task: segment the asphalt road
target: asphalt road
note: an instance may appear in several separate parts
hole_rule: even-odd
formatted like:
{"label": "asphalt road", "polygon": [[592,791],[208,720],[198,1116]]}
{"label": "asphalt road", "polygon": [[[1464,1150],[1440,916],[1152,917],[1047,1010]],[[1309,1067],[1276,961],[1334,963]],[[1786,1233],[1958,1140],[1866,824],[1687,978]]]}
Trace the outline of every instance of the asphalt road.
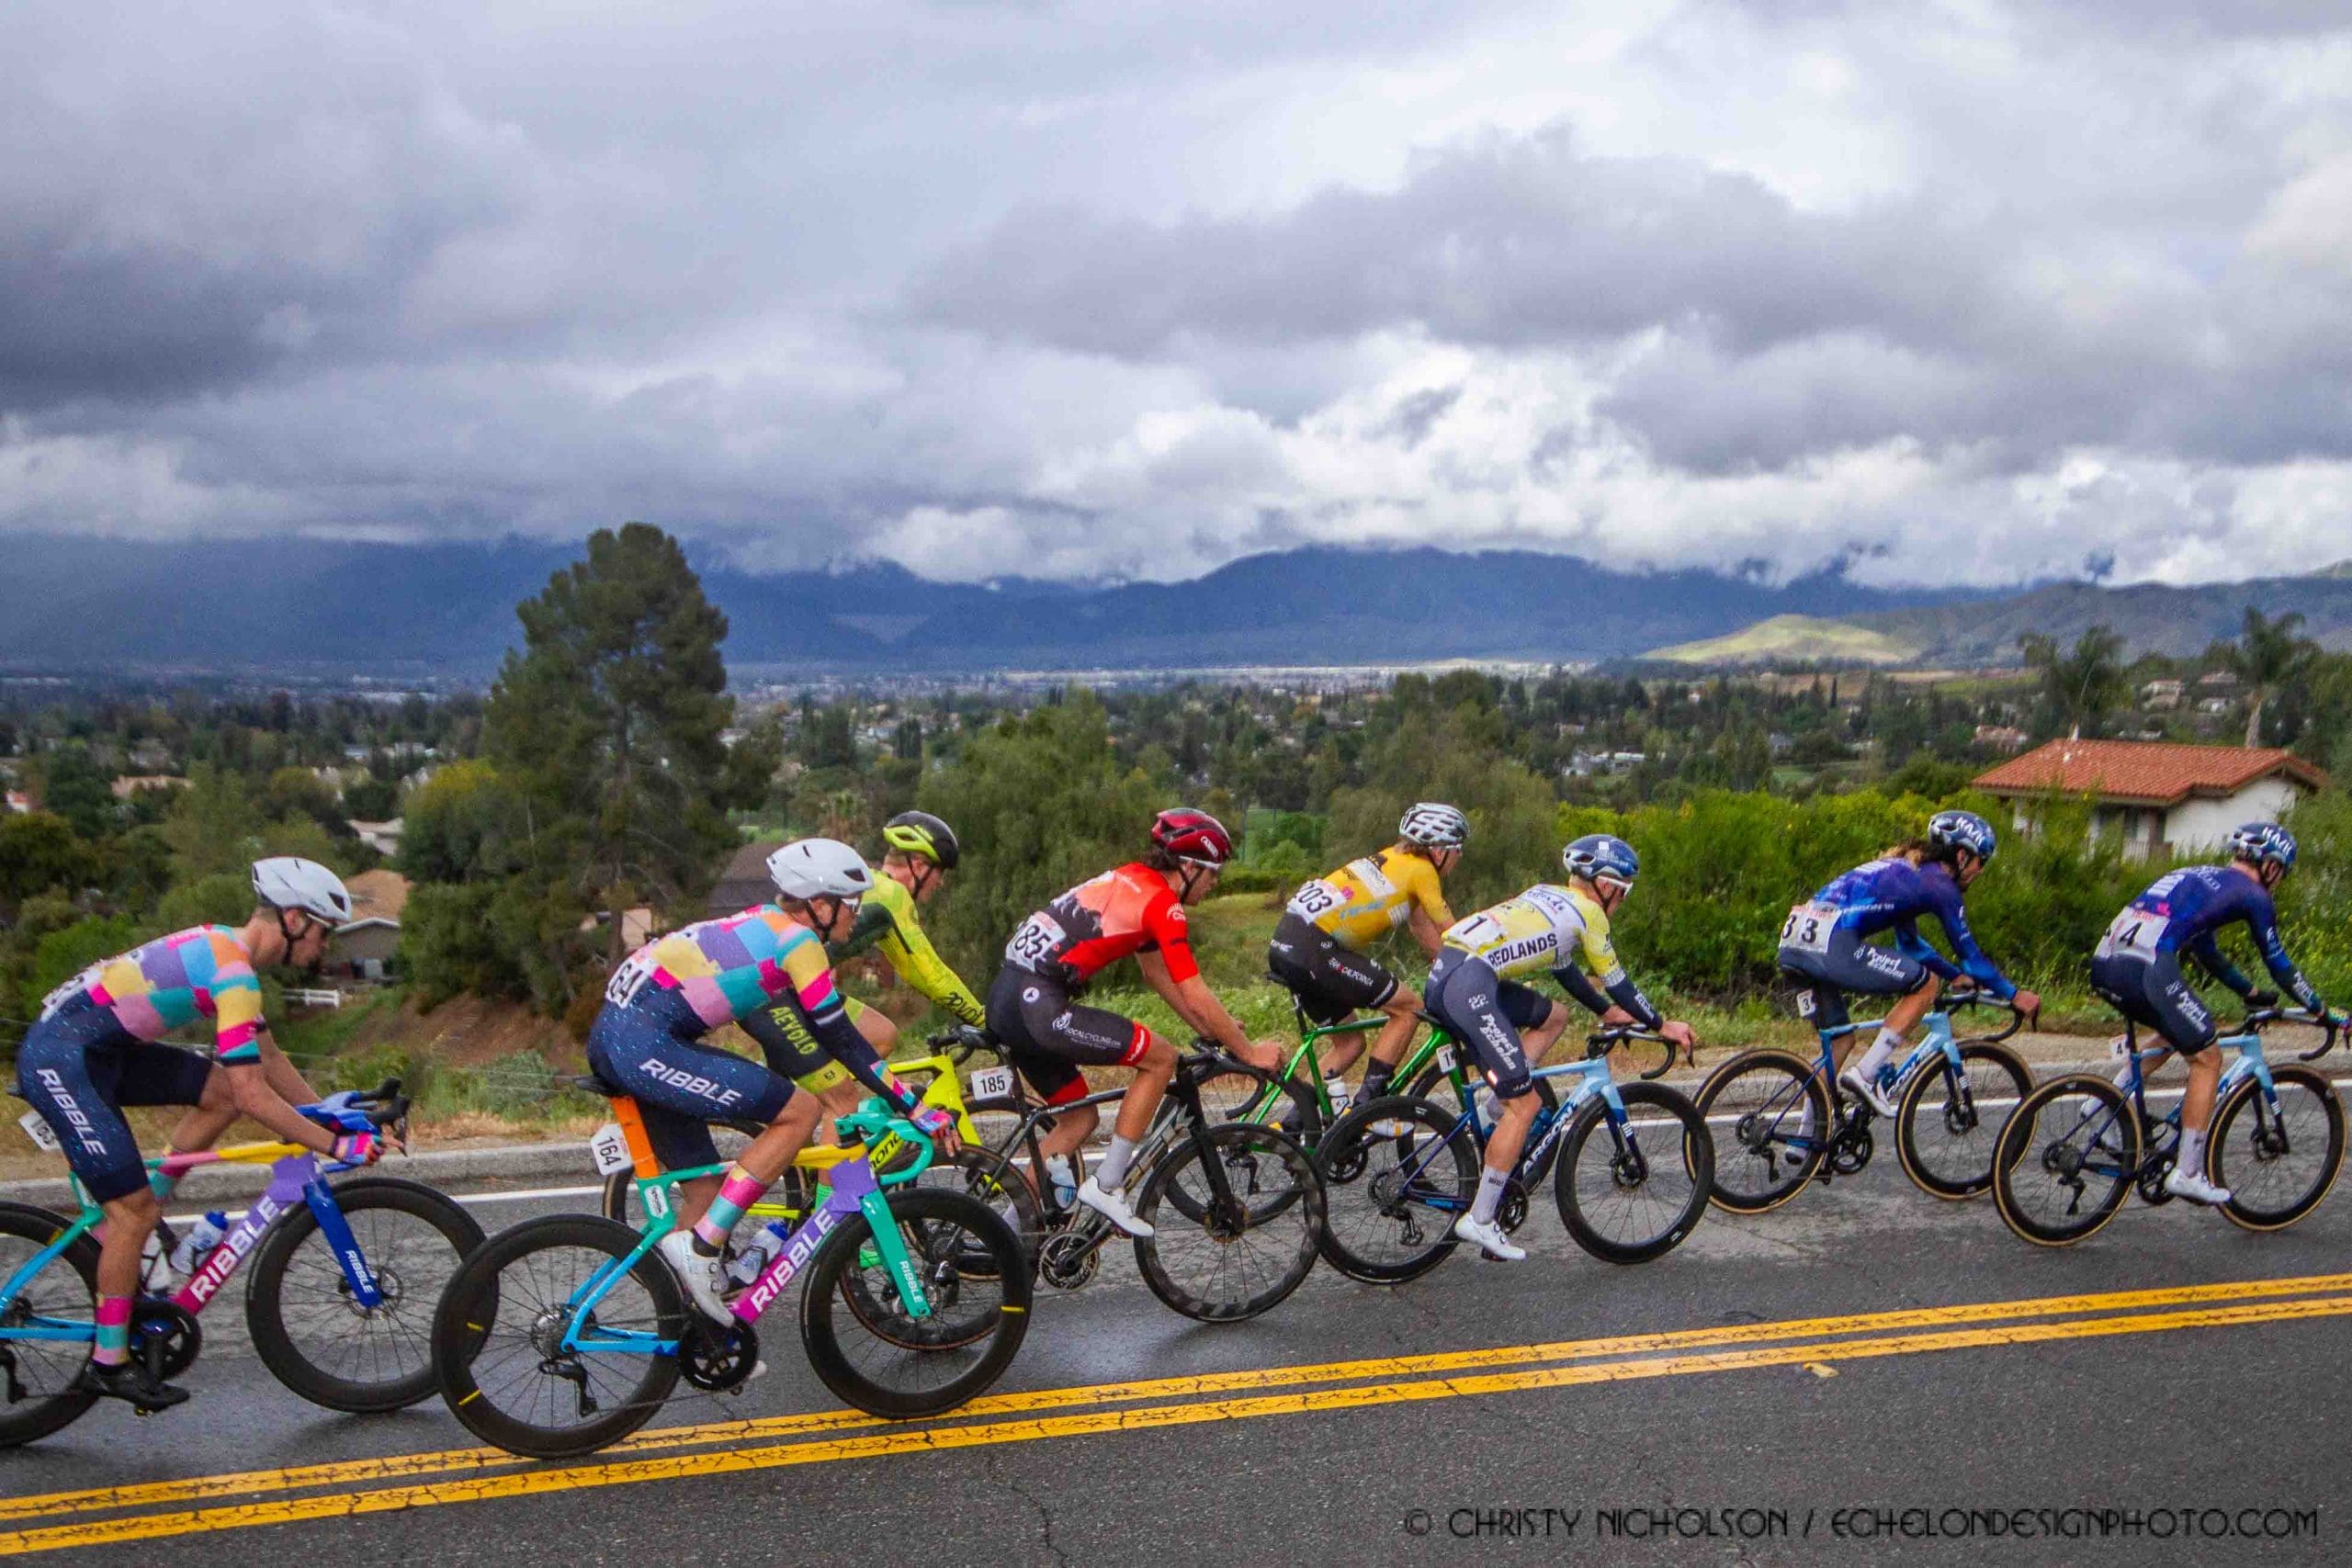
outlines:
{"label": "asphalt road", "polygon": [[[230,1552],[345,1562],[805,1562],[821,1558],[935,1563],[1589,1561],[1765,1562],[2310,1562],[2343,1561],[2352,1531],[2343,1341],[2352,1312],[2352,1206],[2338,1199],[2291,1232],[2257,1237],[2185,1206],[2137,1207],[2079,1249],[2044,1252],[2012,1239],[1987,1205],[1928,1200],[1889,1158],[1752,1221],[1712,1213],[1679,1252],[1652,1266],[1611,1269],[1573,1247],[1546,1201],[1521,1233],[1535,1256],[1515,1267],[1456,1257],[1423,1281],[1386,1291],[1319,1271],[1285,1305],[1252,1324],[1206,1328],[1167,1312],[1119,1256],[1080,1293],[1041,1292],[1027,1345],[996,1391],[953,1418],[900,1427],[841,1410],[802,1364],[787,1315],[770,1318],[767,1375],[737,1397],[688,1396],[627,1447],[589,1461],[538,1466],[480,1449],[436,1403],[391,1417],[335,1417],[277,1388],[243,1344],[234,1301],[211,1313],[188,1406],[145,1422],[109,1405],[34,1448],[0,1455],[0,1552],[197,1563]],[[486,1227],[593,1200],[481,1192]]]}

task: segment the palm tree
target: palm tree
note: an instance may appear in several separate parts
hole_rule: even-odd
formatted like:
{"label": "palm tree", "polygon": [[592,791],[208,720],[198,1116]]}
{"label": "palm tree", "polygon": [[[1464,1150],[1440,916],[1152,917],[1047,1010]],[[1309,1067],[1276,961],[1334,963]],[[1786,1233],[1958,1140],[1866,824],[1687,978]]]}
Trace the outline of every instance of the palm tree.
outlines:
{"label": "palm tree", "polygon": [[2245,611],[2241,639],[2225,649],[2226,665],[2245,687],[2249,705],[2244,743],[2248,749],[2259,745],[2261,716],[2269,699],[2303,674],[2318,649],[2312,641],[2294,635],[2306,617],[2294,611],[2269,620],[2256,608],[2248,605]]}
{"label": "palm tree", "polygon": [[2043,697],[2069,723],[2071,739],[2079,739],[2086,726],[2095,730],[2102,717],[2123,699],[2128,684],[2121,659],[2123,637],[2103,624],[2085,629],[2070,649],[2062,649],[2049,635],[2029,632],[2018,639],[2027,664],[2041,673]]}

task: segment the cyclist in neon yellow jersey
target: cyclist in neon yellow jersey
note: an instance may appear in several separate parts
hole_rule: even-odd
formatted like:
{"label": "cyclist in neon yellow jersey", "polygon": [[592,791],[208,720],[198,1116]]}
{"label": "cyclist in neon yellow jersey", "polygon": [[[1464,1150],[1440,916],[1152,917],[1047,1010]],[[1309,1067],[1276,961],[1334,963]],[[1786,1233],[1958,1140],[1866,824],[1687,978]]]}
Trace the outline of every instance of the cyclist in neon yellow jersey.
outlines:
{"label": "cyclist in neon yellow jersey", "polygon": [[1639,859],[1630,845],[1611,835],[1593,834],[1574,840],[1562,852],[1568,885],[1539,885],[1450,927],[1425,988],[1429,1011],[1473,1050],[1500,1108],[1485,1152],[1485,1167],[1473,1209],[1457,1221],[1453,1233],[1499,1259],[1516,1262],[1526,1256],[1495,1224],[1496,1211],[1539,1104],[1530,1076],[1569,1021],[1567,1010],[1518,981],[1548,971],[1568,995],[1610,1024],[1633,1023],[1656,1031],[1688,1052],[1695,1041],[1688,1023],[1665,1021],[1627,976],[1610,942],[1610,919],[1638,877]]}

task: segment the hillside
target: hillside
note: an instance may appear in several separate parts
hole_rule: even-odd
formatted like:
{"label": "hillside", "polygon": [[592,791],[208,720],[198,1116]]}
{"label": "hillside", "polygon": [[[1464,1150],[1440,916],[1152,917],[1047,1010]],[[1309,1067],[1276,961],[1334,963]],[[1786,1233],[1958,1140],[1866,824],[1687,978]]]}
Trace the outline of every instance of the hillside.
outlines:
{"label": "hillside", "polygon": [[1915,644],[1893,635],[1838,620],[1787,614],[1768,619],[1731,635],[1658,649],[1647,657],[1663,661],[1712,666],[1776,662],[1843,662],[1894,665],[1915,660],[1920,651]]}

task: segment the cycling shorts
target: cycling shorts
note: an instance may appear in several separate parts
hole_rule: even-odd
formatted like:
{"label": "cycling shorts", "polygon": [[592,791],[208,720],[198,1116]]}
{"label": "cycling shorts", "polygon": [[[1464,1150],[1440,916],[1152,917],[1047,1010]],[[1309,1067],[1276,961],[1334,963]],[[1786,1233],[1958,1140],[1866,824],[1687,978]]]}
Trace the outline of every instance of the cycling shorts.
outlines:
{"label": "cycling shorts", "polygon": [[[770,1015],[777,1028],[758,1040],[770,1070],[800,1089],[821,1095],[838,1085],[855,1082],[854,1075],[808,1027],[797,1009],[787,1006],[771,1010]],[[870,1010],[854,998],[843,997],[845,1014],[854,1028]]]}
{"label": "cycling shorts", "polygon": [[1845,1029],[1852,1021],[1845,998],[1849,994],[1900,996],[1917,990],[1928,978],[1928,970],[1916,959],[1851,932],[1833,932],[1826,945],[1817,950],[1794,944],[1781,945],[1777,955],[1780,970],[1811,991],[1814,1003],[1813,1026],[1821,1032]]}
{"label": "cycling shorts", "polygon": [[2154,1029],[2183,1056],[2193,1055],[2211,1045],[2218,1033],[2214,1015],[2187,980],[2175,953],[2160,953],[2147,958],[2120,954],[2094,959],[2091,969],[2091,989],[2137,1024]]}
{"label": "cycling shorts", "polygon": [[986,1002],[987,1024],[1023,1078],[1050,1104],[1067,1104],[1089,1093],[1080,1065],[1136,1066],[1153,1043],[1148,1029],[1114,1012],[1074,1004],[1065,986],[1009,964],[998,972]]}
{"label": "cycling shorts", "polygon": [[1349,949],[1302,915],[1286,911],[1278,922],[1269,948],[1269,972],[1296,998],[1309,1019],[1323,1026],[1340,1023],[1357,1011],[1379,1008],[1396,993],[1398,982],[1367,956]]}
{"label": "cycling shorts", "polygon": [[605,1004],[592,1025],[585,1053],[592,1073],[607,1087],[636,1099],[654,1156],[666,1170],[718,1164],[719,1156],[708,1123],[720,1121],[772,1122],[792,1095],[792,1085],[762,1065],[700,1043],[707,1027],[679,992],[647,987],[627,1004]]}
{"label": "cycling shorts", "polygon": [[1533,1081],[1520,1032],[1538,1026],[1548,1017],[1554,1003],[1534,989],[1499,977],[1486,959],[1448,947],[1432,965],[1423,995],[1427,1010],[1459,1041],[1468,1046],[1499,1099],[1515,1099],[1530,1091]]}
{"label": "cycling shorts", "polygon": [[107,1203],[147,1188],[148,1178],[136,1141],[120,1108],[127,1106],[197,1105],[213,1066],[205,1055],[170,1044],[140,1041],[122,1028],[112,1010],[84,995],[66,1001],[54,1012],[31,1026],[18,1050],[16,1093],[40,1113],[59,1138],[71,1168],[95,1202]]}

